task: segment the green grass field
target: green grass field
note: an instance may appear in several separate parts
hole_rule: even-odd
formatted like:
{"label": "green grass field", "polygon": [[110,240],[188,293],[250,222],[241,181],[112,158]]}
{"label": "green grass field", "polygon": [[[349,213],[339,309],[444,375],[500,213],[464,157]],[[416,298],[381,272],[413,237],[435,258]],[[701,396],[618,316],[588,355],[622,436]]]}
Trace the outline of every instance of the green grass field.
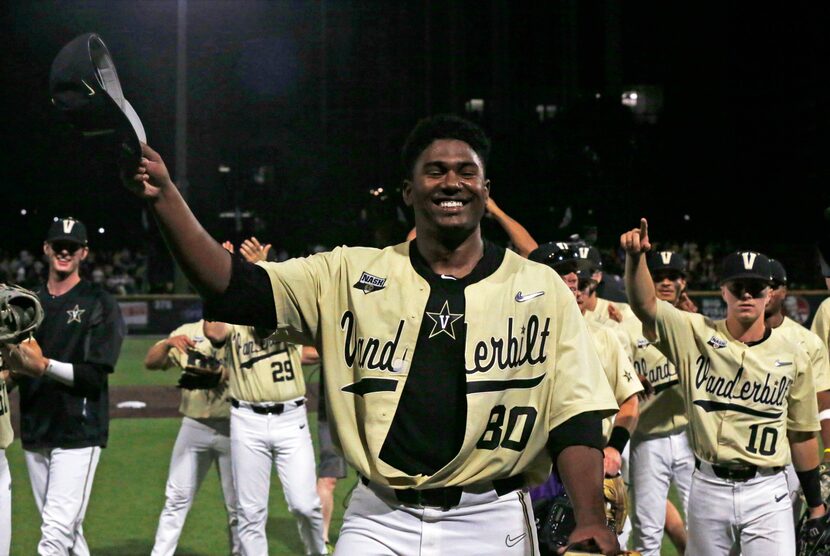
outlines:
{"label": "green grass field", "polygon": [[[164,492],[171,452],[180,424],[180,419],[159,419],[114,419],[111,423],[110,444],[102,453],[84,525],[85,535],[93,555],[129,556],[150,554],[158,518],[164,502]],[[228,555],[226,517],[217,473],[209,473],[189,513],[176,553],[183,556]],[[40,520],[31,493],[20,443],[17,439],[7,450],[13,480],[12,556],[35,554],[39,535]],[[126,339],[117,368],[110,381],[113,386],[142,385],[175,385],[178,373],[153,372],[143,369],[143,359],[147,350],[158,338],[138,338]],[[281,487],[274,472],[271,483],[267,531],[270,555],[302,554],[303,550],[294,519],[287,510]],[[340,528],[347,498],[357,479],[353,471],[348,477],[338,482],[330,537],[334,541]],[[308,384],[317,383],[316,367],[305,369]],[[309,413],[310,427],[316,438],[316,413]],[[662,553],[668,556],[677,554],[666,540]]]}

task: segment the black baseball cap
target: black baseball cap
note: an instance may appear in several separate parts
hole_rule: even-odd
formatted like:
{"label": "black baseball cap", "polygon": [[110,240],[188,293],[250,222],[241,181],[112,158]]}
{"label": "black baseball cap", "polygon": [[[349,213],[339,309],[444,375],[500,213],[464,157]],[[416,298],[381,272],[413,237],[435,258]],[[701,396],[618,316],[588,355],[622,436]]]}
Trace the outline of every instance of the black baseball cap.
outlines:
{"label": "black baseball cap", "polygon": [[60,115],[86,137],[107,137],[120,147],[124,162],[132,162],[137,167],[141,157],[140,141],[146,143],[146,135],[140,119],[133,108],[124,96],[114,63],[109,51],[100,36],[94,33],[86,33],[75,38],[62,48],[52,63],[49,81],[52,103]]}
{"label": "black baseball cap", "polygon": [[64,217],[62,218],[56,218],[51,225],[47,234],[46,241],[50,243],[61,241],[71,242],[86,246],[88,241],[86,228],[82,222],[72,217]]}
{"label": "black baseball cap", "polygon": [[560,274],[568,274],[571,272],[579,273],[580,269],[587,269],[589,265],[584,260],[579,257],[576,247],[572,244],[567,242],[550,242],[539,246],[529,254],[528,259],[549,266]]}
{"label": "black baseball cap", "polygon": [[781,285],[787,285],[787,276],[786,271],[784,267],[781,262],[776,259],[769,259],[771,270],[771,278],[772,282]]}
{"label": "black baseball cap", "polygon": [[596,248],[583,243],[576,243],[572,245],[577,254],[578,258],[589,263],[586,267],[590,265],[590,270],[597,271],[602,270],[602,259],[599,250]]}
{"label": "black baseball cap", "polygon": [[647,266],[652,273],[656,271],[675,271],[684,276],[686,275],[686,263],[685,259],[681,254],[674,251],[652,251],[647,258]]}
{"label": "black baseball cap", "polygon": [[772,272],[770,261],[768,257],[762,253],[751,251],[738,251],[728,255],[723,259],[721,264],[720,283],[722,284],[730,280],[745,279],[754,279],[769,283],[771,282]]}

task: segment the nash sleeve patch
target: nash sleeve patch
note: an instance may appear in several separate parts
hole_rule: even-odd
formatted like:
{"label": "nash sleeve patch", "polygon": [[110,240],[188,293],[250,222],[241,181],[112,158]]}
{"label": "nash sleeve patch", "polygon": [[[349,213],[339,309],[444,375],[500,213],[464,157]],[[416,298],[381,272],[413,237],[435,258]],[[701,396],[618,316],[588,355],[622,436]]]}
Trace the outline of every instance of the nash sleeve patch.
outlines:
{"label": "nash sleeve patch", "polygon": [[386,278],[377,277],[364,271],[357,282],[352,286],[356,289],[362,290],[365,295],[385,288]]}

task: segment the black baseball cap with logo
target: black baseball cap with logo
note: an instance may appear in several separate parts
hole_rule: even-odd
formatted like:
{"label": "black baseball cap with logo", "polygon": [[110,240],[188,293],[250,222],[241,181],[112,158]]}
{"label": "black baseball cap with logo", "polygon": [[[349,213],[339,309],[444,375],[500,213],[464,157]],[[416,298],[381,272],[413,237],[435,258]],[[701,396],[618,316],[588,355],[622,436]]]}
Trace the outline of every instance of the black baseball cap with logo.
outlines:
{"label": "black baseball cap with logo", "polygon": [[579,273],[583,268],[587,270],[590,265],[586,260],[580,258],[576,246],[567,242],[549,242],[538,247],[528,255],[529,260],[550,266],[558,273],[562,275],[568,274],[572,272]]}
{"label": "black baseball cap with logo", "polygon": [[761,281],[770,284],[772,277],[772,270],[769,257],[761,253],[752,251],[738,251],[728,255],[723,259],[721,264],[720,283],[723,284],[728,281],[742,279],[752,279]]}
{"label": "black baseball cap with logo", "polygon": [[681,254],[674,251],[662,250],[664,251],[653,251],[648,255],[647,262],[647,266],[652,273],[659,271],[675,271],[684,277],[686,274],[686,263],[685,259]]}
{"label": "black baseball cap with logo", "polygon": [[783,285],[787,285],[787,276],[786,271],[782,263],[776,259],[769,259],[771,268],[771,280],[773,285],[778,286]]}
{"label": "black baseball cap with logo", "polygon": [[51,225],[47,234],[46,242],[50,243],[59,242],[71,242],[86,246],[88,241],[86,228],[82,222],[72,217],[64,217],[62,218],[56,218]]}

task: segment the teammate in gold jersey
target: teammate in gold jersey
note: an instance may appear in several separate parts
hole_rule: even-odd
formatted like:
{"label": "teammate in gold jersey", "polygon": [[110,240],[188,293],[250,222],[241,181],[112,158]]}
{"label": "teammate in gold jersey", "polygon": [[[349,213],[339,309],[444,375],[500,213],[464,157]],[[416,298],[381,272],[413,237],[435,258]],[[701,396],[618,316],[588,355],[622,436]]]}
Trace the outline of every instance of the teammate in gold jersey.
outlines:
{"label": "teammate in gold jersey", "polygon": [[[217,374],[205,378],[205,383],[199,387],[189,385],[181,378],[181,401],[179,410],[183,417],[171,457],[170,470],[165,492],[166,500],[159,521],[152,556],[160,556],[174,554],[186,517],[201,484],[209,469],[215,464],[219,475],[228,518],[230,549],[232,555],[241,554],[237,522],[237,499],[233,481],[230,450],[230,406],[227,390],[227,373],[223,366]],[[217,362],[225,356],[222,350],[218,350],[204,337],[202,320],[180,326],[166,338],[152,345],[145,358],[145,367],[152,370],[165,370],[173,366],[183,371],[194,364],[194,358]]]}
{"label": "teammate in gold jersey", "polygon": [[810,372],[810,361],[802,349],[764,325],[764,309],[768,301],[771,270],[768,258],[760,253],[745,250],[725,257],[721,274],[723,297],[728,307],[725,321],[712,321],[703,316],[680,311],[665,301],[658,301],[644,255],[651,247],[646,219],[642,219],[639,227],[622,234],[620,241],[626,252],[626,286],[632,308],[642,322],[647,339],[652,340],[676,367],[689,421],[689,439],[697,460],[690,493],[688,516],[690,554],[727,554],[739,549],[743,555],[795,554],[795,536],[784,466],[792,459],[807,499],[811,519],[823,516],[825,509],[820,497],[816,433],[819,429],[815,389]]}

